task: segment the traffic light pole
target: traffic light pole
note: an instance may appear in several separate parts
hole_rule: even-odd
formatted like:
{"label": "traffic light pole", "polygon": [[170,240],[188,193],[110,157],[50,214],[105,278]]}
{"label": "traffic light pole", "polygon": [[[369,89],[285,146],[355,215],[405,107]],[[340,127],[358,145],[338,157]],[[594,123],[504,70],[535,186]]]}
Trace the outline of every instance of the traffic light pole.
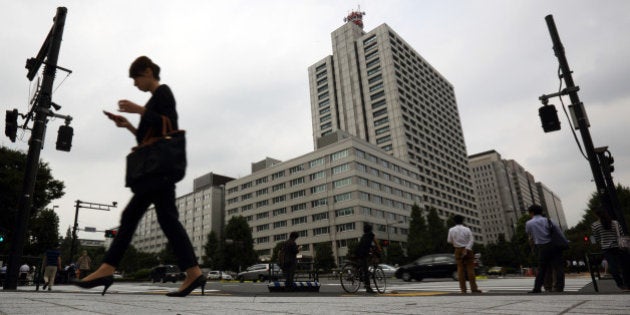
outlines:
{"label": "traffic light pole", "polygon": [[15,228],[12,238],[8,260],[7,278],[3,286],[4,290],[16,290],[20,264],[22,257],[28,222],[31,210],[32,202],[39,165],[40,152],[43,146],[43,141],[46,131],[47,118],[50,111],[55,73],[64,28],[67,9],[63,7],[58,7],[51,30],[42,48],[47,48],[46,59],[40,96],[34,106],[35,116],[29,147],[23,181],[22,194],[19,199]]}
{"label": "traffic light pole", "polygon": [[562,75],[561,78],[564,79],[566,86],[565,90],[569,97],[573,106],[574,112],[592,173],[597,189],[597,193],[602,205],[608,212],[612,218],[616,218],[627,235],[628,231],[623,215],[620,216],[620,209],[615,209],[616,201],[616,190],[611,178],[609,185],[604,178],[603,169],[596,152],[593,143],[589,130],[588,122],[583,105],[579,98],[578,93],[579,88],[575,86],[570,68],[552,15],[545,16],[545,18],[551,37],[553,44],[553,49],[558,60]]}
{"label": "traffic light pole", "polygon": [[68,263],[71,263],[75,252],[76,252],[77,233],[78,227],[78,217],[79,209],[81,208],[99,210],[106,211],[110,211],[110,208],[114,208],[117,206],[117,202],[113,201],[111,205],[98,203],[88,202],[83,201],[79,200],[75,200],[75,214],[71,245],[70,254],[68,258]]}

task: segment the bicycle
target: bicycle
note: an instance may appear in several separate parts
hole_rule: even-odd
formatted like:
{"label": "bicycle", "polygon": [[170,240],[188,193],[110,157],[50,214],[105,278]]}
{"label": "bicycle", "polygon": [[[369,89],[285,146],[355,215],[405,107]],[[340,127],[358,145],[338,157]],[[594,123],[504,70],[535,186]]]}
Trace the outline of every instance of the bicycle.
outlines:
{"label": "bicycle", "polygon": [[[341,268],[340,275],[339,273],[342,288],[348,293],[354,293],[358,291],[360,287],[364,282],[362,269],[360,265],[357,261],[349,261]],[[386,289],[386,277],[384,271],[379,265],[377,257],[370,256],[370,264],[368,268],[368,276],[373,284],[374,283],[375,288],[378,293],[384,293]]]}

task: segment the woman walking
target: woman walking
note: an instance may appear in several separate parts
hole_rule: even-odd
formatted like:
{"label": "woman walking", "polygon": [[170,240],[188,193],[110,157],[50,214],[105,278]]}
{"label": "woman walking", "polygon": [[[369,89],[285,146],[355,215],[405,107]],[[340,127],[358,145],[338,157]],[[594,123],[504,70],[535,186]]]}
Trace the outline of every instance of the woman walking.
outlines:
{"label": "woman walking", "polygon": [[604,257],[608,264],[608,270],[612,276],[618,288],[626,292],[630,291],[630,254],[620,248],[617,239],[618,235],[624,235],[619,223],[615,220],[611,220],[608,214],[605,210],[601,208],[595,211],[599,220],[591,224],[592,235],[600,246]]}
{"label": "woman walking", "polygon": [[[198,265],[192,245],[185,230],[178,219],[179,214],[175,202],[175,183],[162,176],[156,176],[142,180],[139,184],[133,184],[132,190],[134,194],[122,214],[119,230],[103,260],[103,264],[94,272],[75,284],[84,288],[89,288],[104,285],[103,296],[113,281],[113,274],[129,245],[138,223],[150,205],[154,204],[159,223],[165,235],[171,244],[181,270],[185,270],[186,277],[179,290],[167,293],[166,296],[184,297],[200,286],[203,295],[206,281]],[[142,143],[149,132],[162,130],[162,116],[166,116],[170,121],[174,130],[178,129],[177,121],[178,117],[173,94],[168,86],[160,83],[160,67],[154,63],[147,56],[140,56],[132,63],[129,70],[129,75],[134,81],[134,85],[143,92],[150,92],[152,96],[144,107],[124,99],[118,102],[119,112],[140,115],[140,121],[137,129],[125,117],[105,112],[109,119],[113,120],[118,127],[125,128],[133,134],[138,144]]]}

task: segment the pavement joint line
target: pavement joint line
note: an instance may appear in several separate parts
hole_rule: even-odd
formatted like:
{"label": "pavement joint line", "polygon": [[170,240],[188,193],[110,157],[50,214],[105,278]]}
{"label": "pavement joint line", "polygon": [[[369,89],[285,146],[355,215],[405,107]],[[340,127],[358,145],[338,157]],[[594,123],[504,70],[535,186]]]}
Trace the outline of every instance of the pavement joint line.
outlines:
{"label": "pavement joint line", "polygon": [[570,307],[559,313],[559,315],[568,313],[569,312],[577,307],[578,307],[583,304],[587,302],[588,301],[582,301],[578,303],[577,303],[574,305]]}

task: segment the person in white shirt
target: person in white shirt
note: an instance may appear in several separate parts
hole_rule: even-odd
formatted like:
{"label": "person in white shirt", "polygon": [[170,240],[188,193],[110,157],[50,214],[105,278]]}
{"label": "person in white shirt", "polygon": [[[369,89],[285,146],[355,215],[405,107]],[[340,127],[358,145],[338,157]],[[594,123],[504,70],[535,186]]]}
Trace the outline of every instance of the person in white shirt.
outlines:
{"label": "person in white shirt", "polygon": [[455,226],[449,229],[447,240],[447,242],[453,245],[455,249],[455,257],[457,264],[458,278],[462,294],[467,292],[466,281],[466,277],[470,283],[470,288],[472,293],[481,293],[482,291],[478,289],[475,279],[474,266],[474,253],[472,249],[474,242],[474,238],[470,229],[463,225],[464,218],[460,215],[455,215],[453,218]]}

